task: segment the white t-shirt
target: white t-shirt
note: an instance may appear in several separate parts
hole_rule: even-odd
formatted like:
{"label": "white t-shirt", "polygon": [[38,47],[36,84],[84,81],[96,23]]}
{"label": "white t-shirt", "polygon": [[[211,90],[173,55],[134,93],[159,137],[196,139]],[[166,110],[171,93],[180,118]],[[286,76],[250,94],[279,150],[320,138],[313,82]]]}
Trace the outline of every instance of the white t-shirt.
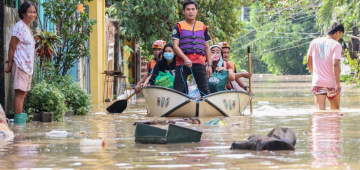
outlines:
{"label": "white t-shirt", "polygon": [[334,60],[341,60],[341,54],[342,48],[340,43],[332,39],[324,38],[317,38],[311,42],[308,52],[308,56],[312,56],[313,73],[312,80],[312,86],[326,87],[331,88],[335,88],[336,86],[336,82],[335,77],[333,71],[333,66]]}
{"label": "white t-shirt", "polygon": [[16,47],[14,56],[14,60],[17,66],[22,70],[31,75],[33,74],[33,69],[35,50],[35,40],[34,40],[32,32],[25,23],[21,20],[17,22],[13,29],[12,33],[12,37],[13,36],[17,37],[20,40]]}

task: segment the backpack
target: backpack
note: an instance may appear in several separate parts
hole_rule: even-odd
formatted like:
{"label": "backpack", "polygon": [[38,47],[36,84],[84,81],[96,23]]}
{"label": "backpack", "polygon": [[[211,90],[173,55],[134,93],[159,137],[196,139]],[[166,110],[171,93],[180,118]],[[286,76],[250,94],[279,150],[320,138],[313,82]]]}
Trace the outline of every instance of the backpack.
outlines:
{"label": "backpack", "polygon": [[173,88],[174,78],[171,73],[165,73],[161,71],[159,71],[158,75],[155,79],[155,83],[153,83],[157,86],[160,86],[169,88]]}

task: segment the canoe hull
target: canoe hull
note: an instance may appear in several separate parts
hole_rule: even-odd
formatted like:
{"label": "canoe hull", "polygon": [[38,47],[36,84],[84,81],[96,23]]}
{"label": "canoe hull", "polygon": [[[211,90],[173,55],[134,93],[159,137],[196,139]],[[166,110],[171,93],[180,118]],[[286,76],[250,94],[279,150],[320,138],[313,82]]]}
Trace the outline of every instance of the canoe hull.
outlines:
{"label": "canoe hull", "polygon": [[250,100],[250,96],[247,92],[229,91],[224,91],[211,94],[204,98],[200,101],[194,100],[188,97],[184,94],[168,88],[154,86],[150,86],[143,90],[146,101],[148,112],[151,115],[162,117],[201,117],[224,116],[236,116],[240,115],[244,111],[248,104]]}

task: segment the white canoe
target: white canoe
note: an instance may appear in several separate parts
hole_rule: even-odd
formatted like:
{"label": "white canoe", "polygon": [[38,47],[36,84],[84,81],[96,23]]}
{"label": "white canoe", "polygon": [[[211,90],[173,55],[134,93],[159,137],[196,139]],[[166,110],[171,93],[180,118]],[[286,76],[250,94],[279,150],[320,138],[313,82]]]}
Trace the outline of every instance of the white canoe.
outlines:
{"label": "white canoe", "polygon": [[207,95],[207,97],[203,97],[202,100],[198,101],[188,97],[183,93],[168,88],[156,86],[150,86],[142,90],[145,96],[148,113],[155,116],[164,117],[201,117],[224,116],[237,116],[241,114],[245,109],[250,101],[250,97],[249,93],[242,91],[228,90]]}

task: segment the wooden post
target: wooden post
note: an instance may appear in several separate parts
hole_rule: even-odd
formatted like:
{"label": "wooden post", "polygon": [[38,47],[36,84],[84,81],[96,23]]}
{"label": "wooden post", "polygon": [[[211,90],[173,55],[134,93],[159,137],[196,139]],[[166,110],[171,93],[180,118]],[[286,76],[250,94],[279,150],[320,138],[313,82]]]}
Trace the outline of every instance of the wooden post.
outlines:
{"label": "wooden post", "polygon": [[[247,46],[248,52],[248,62],[249,72],[251,75],[251,58],[250,49],[250,45]],[[249,79],[249,84],[250,94],[252,93],[252,89],[251,76]],[[252,112],[252,97],[250,100],[250,112],[252,115],[253,110]]]}
{"label": "wooden post", "polygon": [[[120,30],[119,21],[117,20],[115,21],[113,21],[114,27],[115,25],[116,32],[114,40],[114,71],[119,71],[119,63],[120,45]],[[119,95],[117,93],[117,91],[119,86],[119,78],[115,78],[117,79],[114,79],[113,94]]]}

